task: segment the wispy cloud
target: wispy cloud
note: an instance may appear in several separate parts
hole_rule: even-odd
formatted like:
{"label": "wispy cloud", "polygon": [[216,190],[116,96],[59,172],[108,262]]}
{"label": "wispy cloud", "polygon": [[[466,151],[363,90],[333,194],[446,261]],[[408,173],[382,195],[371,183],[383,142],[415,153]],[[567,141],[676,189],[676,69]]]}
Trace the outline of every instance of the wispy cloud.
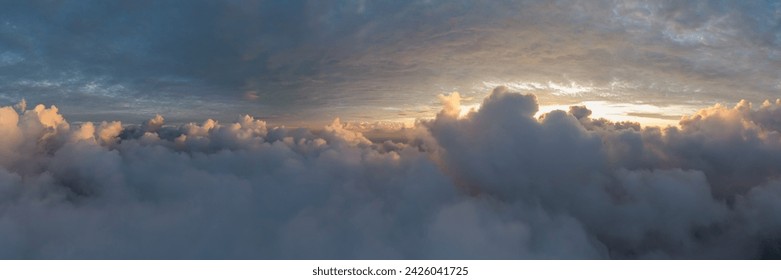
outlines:
{"label": "wispy cloud", "polygon": [[[442,1],[395,1],[391,3],[356,1],[302,1],[229,1],[117,2],[91,1],[52,3],[45,1],[27,1],[4,4],[0,26],[0,94],[7,103],[25,97],[34,102],[56,103],[71,113],[95,107],[114,111],[121,119],[137,121],[147,112],[136,113],[135,109],[147,109],[158,103],[161,108],[176,108],[169,118],[193,121],[199,116],[187,115],[186,109],[206,104],[224,104],[224,108],[202,108],[215,114],[227,108],[230,112],[216,118],[226,121],[242,113],[267,114],[291,121],[318,121],[350,108],[349,114],[357,119],[367,112],[376,112],[375,120],[395,117],[394,113],[377,110],[384,107],[408,107],[434,103],[437,94],[459,90],[465,97],[482,97],[484,82],[503,84],[520,83],[535,90],[542,105],[598,100],[614,102],[640,101],[660,105],[682,104],[689,101],[734,102],[744,98],[758,103],[777,94],[781,59],[779,48],[779,5],[771,1],[688,1],[684,3],[635,1],[496,1],[477,3]],[[304,110],[312,115],[286,116],[287,112]],[[73,120],[94,120],[92,116],[72,115]],[[259,98],[245,103],[249,91]]]}

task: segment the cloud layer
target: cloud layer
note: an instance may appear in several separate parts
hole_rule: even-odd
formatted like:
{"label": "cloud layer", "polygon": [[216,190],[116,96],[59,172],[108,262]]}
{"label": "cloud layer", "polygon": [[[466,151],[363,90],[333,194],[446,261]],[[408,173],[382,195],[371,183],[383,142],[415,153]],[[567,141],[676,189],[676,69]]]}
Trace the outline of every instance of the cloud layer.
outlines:
{"label": "cloud layer", "polygon": [[320,131],[269,126],[247,115],[230,124],[213,121],[169,127],[159,115],[140,125],[123,125],[118,122],[69,124],[55,106],[26,109],[26,104],[0,108],[0,232],[0,258],[17,258],[288,259],[533,258],[778,258],[781,254],[781,181],[778,177],[781,164],[781,101],[754,107],[744,101],[731,108],[718,105],[684,118],[678,127],[649,127],[590,118],[590,109],[579,106],[534,117],[538,107],[536,97],[498,87],[483,101],[480,109],[462,114],[459,95],[442,96],[443,108],[435,119],[418,122],[415,127],[400,130],[406,141],[371,142],[359,133],[345,129],[338,119]]}
{"label": "cloud layer", "polygon": [[781,83],[781,5],[776,1],[629,1],[603,0],[581,1],[504,0],[487,2],[398,0],[388,3],[361,0],[219,1],[101,1],[57,2],[34,0],[26,1],[2,1],[0,28],[0,102],[15,102],[23,97],[35,103],[57,104],[71,112],[69,119],[80,121],[117,119],[137,123],[152,114],[166,112],[170,121],[180,123],[202,119],[195,111],[226,122],[241,114],[254,114],[270,122],[317,121],[339,116],[348,121],[426,117],[436,112],[436,93],[458,91],[475,102],[498,83],[535,93],[543,104],[570,104],[588,100],[628,103],[638,101],[658,105],[698,105],[747,100],[757,102],[777,96]]}

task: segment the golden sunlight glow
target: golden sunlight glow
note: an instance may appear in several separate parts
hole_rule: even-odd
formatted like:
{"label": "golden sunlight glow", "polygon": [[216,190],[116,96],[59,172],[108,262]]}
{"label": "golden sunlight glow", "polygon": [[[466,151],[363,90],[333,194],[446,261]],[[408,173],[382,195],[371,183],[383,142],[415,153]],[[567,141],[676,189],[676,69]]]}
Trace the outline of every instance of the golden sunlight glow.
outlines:
{"label": "golden sunlight glow", "polygon": [[561,82],[555,82],[550,80],[546,82],[514,81],[505,81],[501,82],[495,81],[484,81],[482,84],[484,90],[489,90],[499,86],[505,86],[513,90],[521,92],[536,92],[543,91],[555,96],[560,96],[577,97],[592,94],[600,96],[610,96],[610,88],[604,88],[596,87],[593,85],[587,85],[573,81]]}
{"label": "golden sunlight glow", "polygon": [[604,118],[613,121],[626,121],[637,122],[645,126],[658,126],[677,125],[682,116],[692,114],[696,112],[700,106],[675,105],[665,106],[658,106],[649,104],[615,103],[603,101],[585,101],[577,104],[569,104],[541,105],[536,117],[548,112],[555,110],[559,110],[568,111],[570,106],[576,106],[583,105],[592,111],[591,118]]}
{"label": "golden sunlight glow", "polygon": [[475,111],[479,110],[481,104],[480,103],[477,103],[473,104],[461,104],[460,106],[460,110],[459,117],[463,117],[467,115],[470,111]]}

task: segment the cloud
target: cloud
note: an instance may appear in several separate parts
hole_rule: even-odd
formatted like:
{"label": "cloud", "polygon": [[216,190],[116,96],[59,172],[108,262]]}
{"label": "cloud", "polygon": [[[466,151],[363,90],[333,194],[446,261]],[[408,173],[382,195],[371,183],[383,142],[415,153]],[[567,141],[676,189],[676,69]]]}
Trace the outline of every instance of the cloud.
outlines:
{"label": "cloud", "polygon": [[[685,3],[599,0],[589,1],[542,1],[510,0],[476,4],[444,1],[396,1],[385,3],[346,0],[326,1],[297,0],[280,2],[258,1],[224,1],[117,2],[90,1],[52,4],[45,0],[8,3],[0,13],[0,100],[12,103],[26,96],[31,103],[57,104],[74,121],[114,120],[137,123],[151,115],[176,109],[165,117],[178,122],[198,121],[201,116],[184,109],[193,108],[217,120],[230,121],[242,113],[280,115],[284,122],[329,120],[338,115],[348,122],[371,113],[373,121],[397,118],[396,112],[380,110],[385,107],[405,108],[436,103],[436,94],[458,91],[466,98],[479,98],[495,84],[514,84],[534,92],[543,105],[599,100],[625,104],[629,100],[658,105],[729,102],[745,99],[756,102],[777,96],[781,57],[778,25],[781,6],[771,1],[689,1]],[[317,113],[284,115],[292,110]]]}
{"label": "cloud", "polygon": [[230,124],[212,120],[169,127],[159,115],[140,125],[126,125],[116,122],[70,124],[54,107],[36,106],[30,110],[0,107],[0,215],[0,258],[16,258],[286,259],[533,258],[619,258],[779,258],[781,219],[779,210],[781,147],[777,113],[780,104],[768,102],[756,108],[744,101],[731,108],[719,104],[682,119],[680,126],[660,128],[591,118],[586,107],[573,107],[570,112],[554,111],[535,118],[538,106],[535,96],[520,94],[499,86],[483,100],[479,110],[458,114],[459,95],[442,96],[444,107],[437,117],[400,130],[405,141],[375,143],[348,129],[338,119],[320,131],[270,126],[247,115]]}

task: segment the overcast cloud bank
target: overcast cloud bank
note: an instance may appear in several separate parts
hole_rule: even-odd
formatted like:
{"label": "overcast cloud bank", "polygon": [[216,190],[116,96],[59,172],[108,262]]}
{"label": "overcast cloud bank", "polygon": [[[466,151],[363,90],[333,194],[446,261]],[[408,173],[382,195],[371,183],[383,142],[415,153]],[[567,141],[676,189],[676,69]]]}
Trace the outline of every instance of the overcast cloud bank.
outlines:
{"label": "overcast cloud bank", "polygon": [[535,119],[538,106],[535,96],[516,93],[499,86],[483,102],[480,110],[461,114],[458,95],[442,96],[443,108],[433,120],[419,121],[415,127],[401,130],[407,141],[375,143],[335,122],[321,131],[272,127],[247,115],[228,125],[212,121],[175,127],[166,126],[159,115],[140,125],[126,125],[116,122],[69,124],[55,106],[27,108],[26,104],[0,108],[0,258],[150,258],[154,259],[289,258],[325,259],[496,258],[778,258],[781,254],[781,101],[754,106],[744,101],[733,107],[717,105],[682,119],[678,127],[658,128],[591,118],[585,106],[547,113]]}
{"label": "overcast cloud bank", "polygon": [[781,1],[761,1],[523,0],[471,1],[399,0],[388,2],[357,0],[218,1],[204,0],[139,1],[101,1],[0,0],[0,103],[11,103],[25,97],[33,103],[55,104],[66,110],[70,121],[109,120],[138,123],[156,112],[173,111],[164,117],[176,123],[199,121],[206,116],[226,122],[240,114],[251,113],[273,124],[310,123],[340,117],[348,121],[372,121],[428,117],[437,111],[434,93],[460,92],[469,106],[498,84],[537,95],[541,104],[572,104],[584,101],[603,101],[613,103],[641,102],[655,106],[686,105],[705,106],[718,102],[734,103],[743,98],[756,103],[777,96],[781,87]]}

